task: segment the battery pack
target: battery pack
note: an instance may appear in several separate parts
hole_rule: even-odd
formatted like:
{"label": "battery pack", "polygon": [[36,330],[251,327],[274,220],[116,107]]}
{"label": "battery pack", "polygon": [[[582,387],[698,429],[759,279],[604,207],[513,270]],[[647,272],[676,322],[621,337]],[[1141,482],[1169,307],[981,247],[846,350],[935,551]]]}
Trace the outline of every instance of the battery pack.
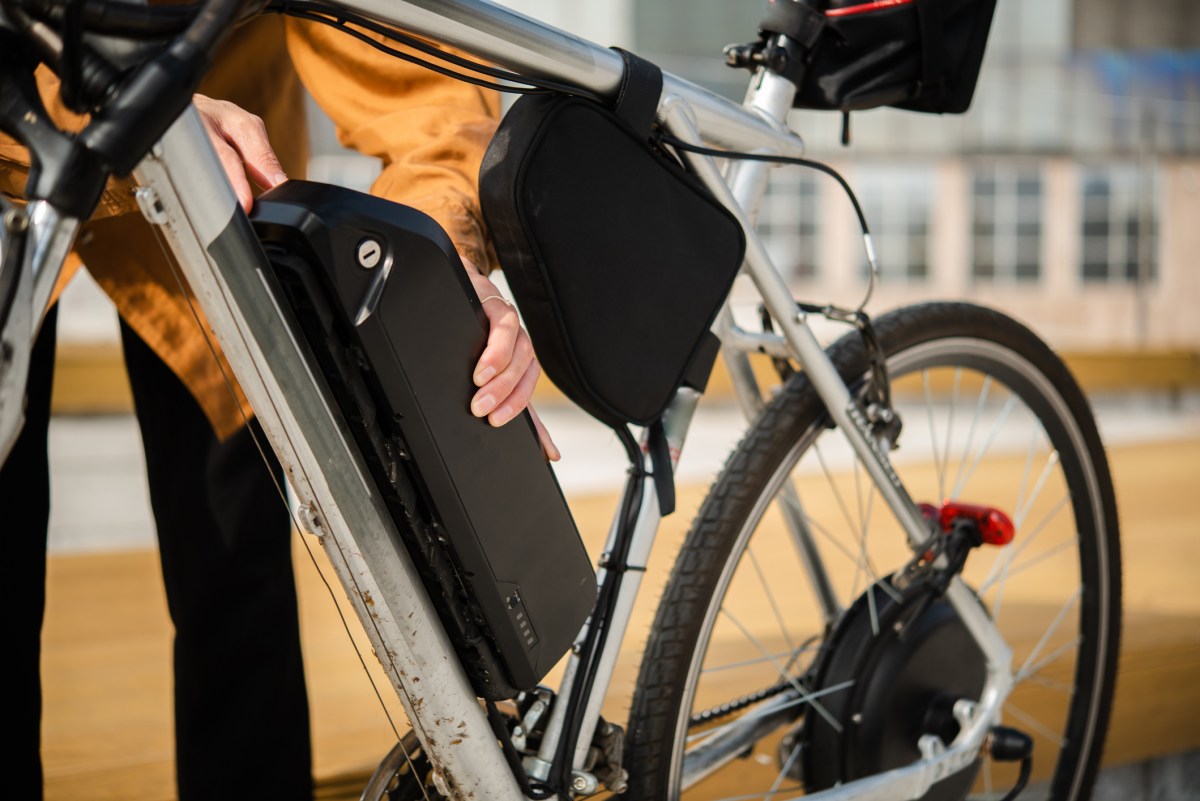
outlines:
{"label": "battery pack", "polygon": [[251,218],[275,271],[281,306],[290,310],[297,336],[310,347],[314,372],[323,376],[382,495],[479,696],[496,701],[533,687],[570,647],[596,600],[596,575],[555,477],[544,456],[528,410],[500,428],[472,415],[468,405],[477,390],[471,376],[488,338],[488,320],[449,237],[430,217],[412,209],[348,189],[302,181],[288,181],[257,200]]}

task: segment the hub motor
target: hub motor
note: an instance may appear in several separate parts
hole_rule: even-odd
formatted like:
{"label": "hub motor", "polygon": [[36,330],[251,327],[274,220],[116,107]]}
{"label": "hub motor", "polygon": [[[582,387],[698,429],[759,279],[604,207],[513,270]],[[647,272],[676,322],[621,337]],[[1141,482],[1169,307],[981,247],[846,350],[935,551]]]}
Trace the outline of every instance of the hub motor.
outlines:
{"label": "hub motor", "polygon": [[[817,668],[814,695],[823,689],[850,682],[849,689],[822,697],[820,702],[836,726],[820,710],[810,709],[801,729],[803,778],[809,793],[908,764],[922,758],[917,744],[922,735],[935,734],[948,745],[960,731],[951,709],[958,699],[979,700],[986,677],[985,658],[953,607],[926,583],[899,592],[886,577],[861,595],[839,623]],[[969,789],[979,768],[977,763],[934,785],[923,798],[927,801],[961,799]]]}

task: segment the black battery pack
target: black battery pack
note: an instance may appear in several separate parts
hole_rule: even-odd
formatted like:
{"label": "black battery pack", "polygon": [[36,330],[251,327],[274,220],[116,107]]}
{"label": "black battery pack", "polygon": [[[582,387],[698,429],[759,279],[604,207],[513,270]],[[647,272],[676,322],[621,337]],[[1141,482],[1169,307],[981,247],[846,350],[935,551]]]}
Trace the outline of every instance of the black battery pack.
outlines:
{"label": "black battery pack", "polygon": [[472,373],[487,340],[488,321],[448,235],[429,217],[412,209],[348,189],[303,181],[289,181],[257,199],[251,219],[274,269],[281,306],[290,310],[297,336],[310,347],[314,371],[323,376],[382,495],[479,696],[496,701],[533,687],[572,645],[596,598],[596,575],[551,468],[544,458],[529,412],[498,428],[471,414]]}

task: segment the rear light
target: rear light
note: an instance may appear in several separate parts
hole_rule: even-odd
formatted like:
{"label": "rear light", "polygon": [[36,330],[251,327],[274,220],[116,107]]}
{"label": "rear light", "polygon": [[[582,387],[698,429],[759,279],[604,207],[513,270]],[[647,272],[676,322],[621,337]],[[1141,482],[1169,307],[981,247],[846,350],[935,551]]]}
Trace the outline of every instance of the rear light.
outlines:
{"label": "rear light", "polygon": [[994,545],[1007,545],[1014,539],[1015,527],[1011,519],[1002,511],[994,507],[951,501],[946,501],[939,508],[926,503],[918,504],[927,520],[936,520],[943,532],[950,532],[956,520],[966,518],[975,524],[984,543]]}

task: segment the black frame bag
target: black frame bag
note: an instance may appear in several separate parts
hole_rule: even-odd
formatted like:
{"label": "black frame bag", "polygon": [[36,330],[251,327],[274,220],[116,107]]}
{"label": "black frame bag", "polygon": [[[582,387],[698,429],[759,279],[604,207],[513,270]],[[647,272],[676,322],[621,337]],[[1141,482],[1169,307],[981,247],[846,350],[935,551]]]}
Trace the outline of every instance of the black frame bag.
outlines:
{"label": "black frame bag", "polygon": [[[611,110],[588,99],[562,95],[527,95],[519,98],[504,118],[484,158],[480,175],[481,206],[502,266],[546,374],[574,403],[613,428],[633,423],[661,431],[661,416],[681,385],[703,389],[720,345],[709,329],[742,264],[746,240],[738,220],[671,156],[649,142],[663,80],[657,66],[622,51],[627,66],[615,106]],[[659,482],[660,504],[665,515],[672,505]]]}
{"label": "black frame bag", "polygon": [[783,73],[799,85],[794,107],[807,109],[853,111],[886,106],[927,113],[963,113],[970,107],[997,0],[771,0],[760,32],[785,34],[800,46],[801,58],[791,61]]}

